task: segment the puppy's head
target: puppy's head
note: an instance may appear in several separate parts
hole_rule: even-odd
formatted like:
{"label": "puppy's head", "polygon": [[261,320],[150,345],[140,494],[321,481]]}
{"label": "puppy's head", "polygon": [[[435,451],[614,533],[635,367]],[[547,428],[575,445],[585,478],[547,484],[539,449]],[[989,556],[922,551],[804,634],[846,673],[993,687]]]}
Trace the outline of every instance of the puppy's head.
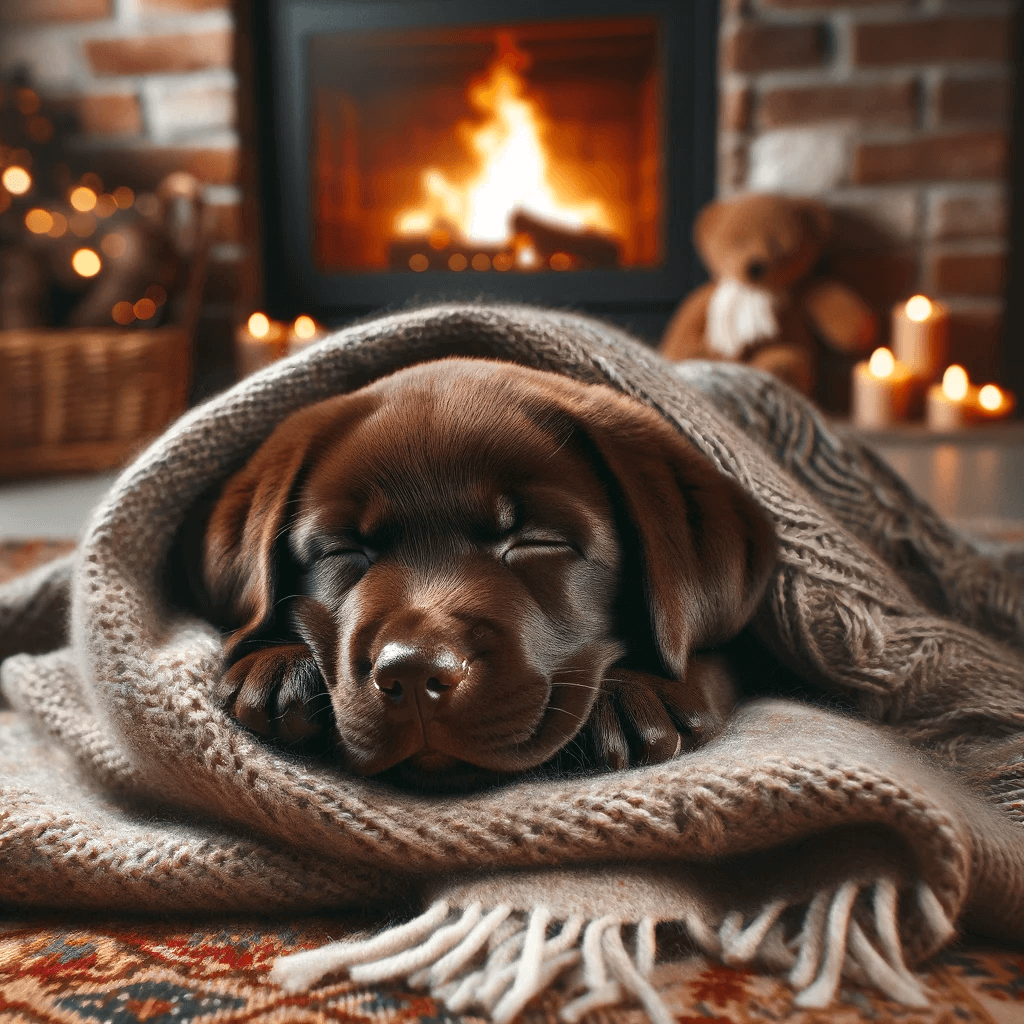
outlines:
{"label": "puppy's head", "polygon": [[682,680],[689,652],[735,634],[753,613],[775,553],[770,525],[748,495],[718,472],[657,414],[612,390],[509,364],[453,359],[406,369],[360,390],[311,406],[286,419],[223,491],[206,532],[205,583],[217,618],[229,631],[228,658],[234,662],[262,646],[299,640],[308,647],[327,686],[346,768],[371,776],[401,764],[423,774],[468,766],[496,773],[518,772],[546,762],[583,727],[612,665],[620,662]]}

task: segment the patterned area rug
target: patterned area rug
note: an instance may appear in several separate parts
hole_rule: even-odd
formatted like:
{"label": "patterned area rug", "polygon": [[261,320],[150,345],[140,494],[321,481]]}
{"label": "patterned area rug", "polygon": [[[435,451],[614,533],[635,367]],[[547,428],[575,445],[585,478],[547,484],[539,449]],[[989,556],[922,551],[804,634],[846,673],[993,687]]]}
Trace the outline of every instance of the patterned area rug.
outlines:
{"label": "patterned area rug", "polygon": [[[308,995],[287,995],[265,980],[275,956],[354,936],[369,923],[352,915],[263,919],[251,918],[133,918],[98,915],[30,915],[11,907],[0,912],[0,1023],[9,1024],[310,1024],[335,1021],[350,1024],[446,1024],[483,1021],[476,1017],[449,1014],[430,998],[391,988],[365,989],[340,979],[328,979]],[[689,956],[658,967],[652,980],[681,1024],[770,1024],[852,1024],[863,1021],[900,1024],[1022,1024],[1024,1020],[1024,950],[998,949],[971,942],[947,949],[921,972],[933,999],[928,1010],[909,1010],[856,987],[842,988],[838,1004],[823,1012],[794,1009],[790,989],[773,978]],[[73,543],[50,541],[0,542],[0,582],[73,548]],[[556,1023],[558,1003],[548,995],[526,1009],[524,1024]],[[641,1009],[593,1013],[593,1024],[640,1024],[647,1019]],[[1024,534],[1019,523],[1008,531],[978,530],[990,540],[1013,540]]]}

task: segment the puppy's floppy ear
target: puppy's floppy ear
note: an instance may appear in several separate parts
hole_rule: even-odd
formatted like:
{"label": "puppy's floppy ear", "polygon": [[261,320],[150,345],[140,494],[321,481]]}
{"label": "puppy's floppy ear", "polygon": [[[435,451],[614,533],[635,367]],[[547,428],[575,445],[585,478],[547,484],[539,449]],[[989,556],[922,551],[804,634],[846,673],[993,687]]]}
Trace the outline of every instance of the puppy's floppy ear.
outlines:
{"label": "puppy's floppy ear", "polygon": [[289,431],[272,435],[243,468],[228,481],[208,521],[204,540],[203,579],[209,604],[208,613],[219,625],[232,630],[228,655],[236,653],[240,646],[273,623],[281,576],[288,561],[287,544],[283,541],[294,491],[313,439],[309,431]]}
{"label": "puppy's floppy ear", "polygon": [[736,634],[753,615],[775,563],[777,546],[773,527],[760,506],[735,482],[720,472],[659,414],[637,403],[602,388],[588,390],[576,418],[615,479],[630,520],[639,535],[650,614],[658,647],[666,668],[682,679],[690,651],[713,645]]}

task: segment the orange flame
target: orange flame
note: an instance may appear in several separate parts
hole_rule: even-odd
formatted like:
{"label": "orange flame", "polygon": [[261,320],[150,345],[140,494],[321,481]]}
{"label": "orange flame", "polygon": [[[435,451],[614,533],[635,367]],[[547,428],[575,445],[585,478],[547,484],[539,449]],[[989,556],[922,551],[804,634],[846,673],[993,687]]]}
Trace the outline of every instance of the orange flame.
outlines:
{"label": "orange flame", "polygon": [[465,181],[453,181],[439,167],[429,167],[421,175],[423,198],[418,206],[398,213],[394,229],[401,235],[426,235],[441,226],[454,227],[466,241],[482,244],[502,244],[512,239],[511,220],[513,213],[521,210],[543,220],[577,230],[593,229],[615,235],[614,224],[604,204],[598,200],[579,202],[553,186],[548,152],[543,142],[548,123],[519,73],[529,65],[529,56],[516,48],[511,32],[497,33],[498,53],[484,75],[470,82],[467,95],[472,106],[482,114],[482,121],[461,121],[456,130],[478,165],[475,173]]}

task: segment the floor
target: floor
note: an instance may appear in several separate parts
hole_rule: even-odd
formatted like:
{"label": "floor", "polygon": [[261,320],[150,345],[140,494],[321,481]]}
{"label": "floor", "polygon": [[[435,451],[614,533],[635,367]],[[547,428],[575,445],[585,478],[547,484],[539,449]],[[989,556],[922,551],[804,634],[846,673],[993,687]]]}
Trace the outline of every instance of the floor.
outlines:
{"label": "floor", "polygon": [[[860,434],[922,497],[949,519],[971,522],[982,521],[1024,520],[1024,422],[996,427],[980,428],[955,435],[936,436],[922,429],[906,428],[895,433]],[[98,475],[0,483],[0,539],[46,538],[59,539],[78,537],[90,513],[116,477],[115,472]]]}

